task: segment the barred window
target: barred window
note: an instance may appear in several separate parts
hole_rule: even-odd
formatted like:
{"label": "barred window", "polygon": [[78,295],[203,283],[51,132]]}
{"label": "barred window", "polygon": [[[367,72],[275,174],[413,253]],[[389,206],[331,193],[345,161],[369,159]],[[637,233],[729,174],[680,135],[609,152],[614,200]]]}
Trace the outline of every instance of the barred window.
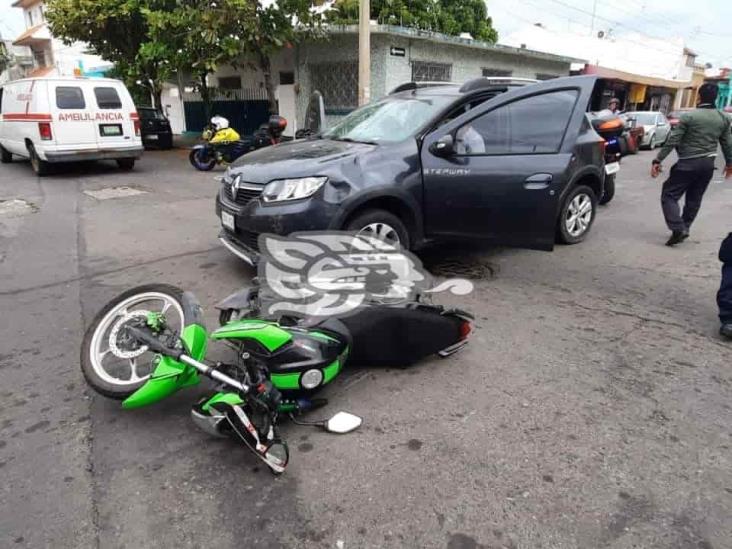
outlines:
{"label": "barred window", "polygon": [[482,68],[482,77],[510,77],[514,74],[512,70],[497,69],[487,68]]}
{"label": "barred window", "polygon": [[336,115],[349,113],[358,106],[358,67],[356,62],[336,62],[332,63],[321,63],[311,65],[310,69],[312,84],[312,90],[320,92],[323,98],[326,114]]}
{"label": "barred window", "polygon": [[447,82],[451,81],[451,76],[452,64],[437,63],[420,61],[412,61],[412,81],[417,82],[421,81],[440,82]]}

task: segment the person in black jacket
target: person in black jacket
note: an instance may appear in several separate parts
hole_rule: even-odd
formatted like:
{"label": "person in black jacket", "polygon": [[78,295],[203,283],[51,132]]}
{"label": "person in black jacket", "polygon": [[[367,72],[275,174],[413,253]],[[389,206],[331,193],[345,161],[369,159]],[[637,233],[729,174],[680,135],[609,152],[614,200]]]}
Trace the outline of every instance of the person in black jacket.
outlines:
{"label": "person in black jacket", "polygon": [[719,316],[721,323],[720,334],[728,339],[732,339],[732,233],[729,234],[722,243],[719,253],[719,259],[723,262],[722,273],[722,279],[719,291],[717,295],[717,299],[719,310]]}

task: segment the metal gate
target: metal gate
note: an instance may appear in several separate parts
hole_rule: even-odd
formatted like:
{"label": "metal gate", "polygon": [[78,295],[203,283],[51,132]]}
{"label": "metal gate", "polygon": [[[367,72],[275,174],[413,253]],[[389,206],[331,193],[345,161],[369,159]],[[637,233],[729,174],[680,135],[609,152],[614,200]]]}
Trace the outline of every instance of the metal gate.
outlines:
{"label": "metal gate", "polygon": [[[211,116],[218,115],[228,119],[231,127],[243,135],[250,134],[268,121],[269,115],[268,103],[265,89],[243,89],[239,90],[212,90]],[[183,97],[184,112],[187,130],[193,132],[201,132],[208,122],[200,93],[186,93]]]}

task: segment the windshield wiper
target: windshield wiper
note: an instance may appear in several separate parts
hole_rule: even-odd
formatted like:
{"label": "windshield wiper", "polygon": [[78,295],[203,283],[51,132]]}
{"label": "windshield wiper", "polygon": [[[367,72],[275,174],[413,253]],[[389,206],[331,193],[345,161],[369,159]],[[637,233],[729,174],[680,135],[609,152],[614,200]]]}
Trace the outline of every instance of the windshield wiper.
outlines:
{"label": "windshield wiper", "polygon": [[374,141],[359,139],[355,139],[348,137],[331,137],[330,139],[338,141],[350,142],[355,143],[360,143],[374,145],[378,145],[378,143]]}

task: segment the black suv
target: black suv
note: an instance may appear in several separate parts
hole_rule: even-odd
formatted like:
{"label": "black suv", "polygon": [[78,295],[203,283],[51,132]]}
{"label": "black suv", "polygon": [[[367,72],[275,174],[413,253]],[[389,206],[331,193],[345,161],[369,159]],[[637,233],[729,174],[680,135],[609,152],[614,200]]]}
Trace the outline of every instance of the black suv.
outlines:
{"label": "black suv", "polygon": [[504,245],[551,250],[556,240],[571,244],[583,240],[592,225],[604,182],[604,140],[593,130],[587,112],[596,77],[578,76],[533,83],[479,79],[462,84],[404,84],[384,98],[355,110],[331,129],[311,137],[258,150],[241,157],[225,173],[215,207],[222,224],[221,240],[230,251],[251,262],[256,260],[259,233],[285,234],[310,230],[348,230],[378,235],[413,249],[433,239],[478,237]]}

